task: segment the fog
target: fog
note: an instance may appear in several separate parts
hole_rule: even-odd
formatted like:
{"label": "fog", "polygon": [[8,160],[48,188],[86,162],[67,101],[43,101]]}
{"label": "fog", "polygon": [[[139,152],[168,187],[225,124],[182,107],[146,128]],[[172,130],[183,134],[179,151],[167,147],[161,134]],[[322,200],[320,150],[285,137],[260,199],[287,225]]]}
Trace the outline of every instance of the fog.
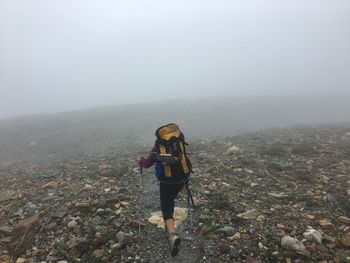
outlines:
{"label": "fog", "polygon": [[26,114],[49,113],[100,106],[159,101],[168,99],[284,95],[306,95],[333,94],[341,96],[349,92],[350,80],[350,2],[317,0],[301,1],[261,1],[257,0],[243,1],[72,1],[65,0],[55,1],[25,1],[3,0],[0,5],[0,118]]}

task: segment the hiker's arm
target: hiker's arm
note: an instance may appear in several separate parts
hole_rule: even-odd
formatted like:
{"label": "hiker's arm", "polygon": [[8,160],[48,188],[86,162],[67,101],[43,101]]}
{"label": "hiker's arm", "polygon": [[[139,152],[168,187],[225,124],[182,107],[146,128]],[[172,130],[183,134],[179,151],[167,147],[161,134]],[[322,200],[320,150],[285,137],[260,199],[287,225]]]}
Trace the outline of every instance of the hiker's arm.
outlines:
{"label": "hiker's arm", "polygon": [[142,159],[139,161],[139,165],[143,167],[144,168],[148,168],[152,166],[154,164],[155,160],[154,155],[157,151],[156,147],[154,146],[151,151],[147,158],[146,159]]}

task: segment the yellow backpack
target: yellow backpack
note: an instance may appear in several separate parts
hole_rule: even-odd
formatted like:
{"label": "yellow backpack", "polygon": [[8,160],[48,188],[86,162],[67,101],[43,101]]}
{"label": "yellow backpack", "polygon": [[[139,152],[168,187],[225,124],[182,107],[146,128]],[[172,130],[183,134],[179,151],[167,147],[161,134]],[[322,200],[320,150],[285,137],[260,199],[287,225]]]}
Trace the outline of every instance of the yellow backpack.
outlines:
{"label": "yellow backpack", "polygon": [[189,176],[192,171],[192,166],[186,152],[186,144],[185,139],[183,134],[175,123],[171,123],[157,129],[155,134],[157,138],[156,145],[158,153],[157,157],[157,161],[162,163],[164,170],[164,175],[166,178],[175,177],[178,179],[184,179]]}

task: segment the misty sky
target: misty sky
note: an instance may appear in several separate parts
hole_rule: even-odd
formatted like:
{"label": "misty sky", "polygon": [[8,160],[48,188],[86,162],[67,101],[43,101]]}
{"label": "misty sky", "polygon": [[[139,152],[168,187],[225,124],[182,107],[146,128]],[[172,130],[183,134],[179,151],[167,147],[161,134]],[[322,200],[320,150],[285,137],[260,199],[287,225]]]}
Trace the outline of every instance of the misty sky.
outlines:
{"label": "misty sky", "polygon": [[152,101],[177,97],[243,96],[248,95],[318,93],[342,93],[350,91],[350,1],[324,0],[244,0],[237,1],[205,0],[190,1],[144,0],[140,1],[128,0],[121,1],[61,0],[54,1],[40,0],[0,0],[0,118],[22,114],[45,113],[107,105]]}

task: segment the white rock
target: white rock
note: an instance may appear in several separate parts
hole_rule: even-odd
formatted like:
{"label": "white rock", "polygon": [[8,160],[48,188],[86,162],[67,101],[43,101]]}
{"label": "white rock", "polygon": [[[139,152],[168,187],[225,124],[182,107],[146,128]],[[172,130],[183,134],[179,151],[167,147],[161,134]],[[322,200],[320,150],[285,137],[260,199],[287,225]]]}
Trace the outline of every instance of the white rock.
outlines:
{"label": "white rock", "polygon": [[45,184],[40,188],[44,189],[53,189],[58,187],[58,183],[53,181],[51,181]]}
{"label": "white rock", "polygon": [[91,185],[87,184],[83,187],[83,190],[90,190],[95,188]]}
{"label": "white rock", "polygon": [[322,244],[322,231],[318,231],[309,226],[306,232],[303,235],[307,240],[318,243],[318,244]]}
{"label": "white rock", "polygon": [[250,174],[253,174],[255,172],[252,170],[248,169],[244,169],[244,171]]}
{"label": "white rock", "polygon": [[265,220],[265,217],[263,215],[259,215],[256,219],[257,221],[261,222]]}
{"label": "white rock", "polygon": [[76,225],[77,226],[78,223],[74,220],[73,220],[69,222],[67,226],[69,229],[73,229]]}
{"label": "white rock", "polygon": [[227,148],[226,154],[231,155],[237,155],[241,153],[241,150],[238,146],[234,145],[233,146],[228,149]]}
{"label": "white rock", "polygon": [[99,165],[99,169],[102,170],[109,168],[110,167],[106,164],[101,164],[103,165]]}
{"label": "white rock", "polygon": [[259,241],[258,245],[261,251],[262,250],[267,250],[269,249],[265,246],[260,242]]}
{"label": "white rock", "polygon": [[113,250],[120,247],[120,244],[118,243],[116,243],[112,245],[111,248]]}

